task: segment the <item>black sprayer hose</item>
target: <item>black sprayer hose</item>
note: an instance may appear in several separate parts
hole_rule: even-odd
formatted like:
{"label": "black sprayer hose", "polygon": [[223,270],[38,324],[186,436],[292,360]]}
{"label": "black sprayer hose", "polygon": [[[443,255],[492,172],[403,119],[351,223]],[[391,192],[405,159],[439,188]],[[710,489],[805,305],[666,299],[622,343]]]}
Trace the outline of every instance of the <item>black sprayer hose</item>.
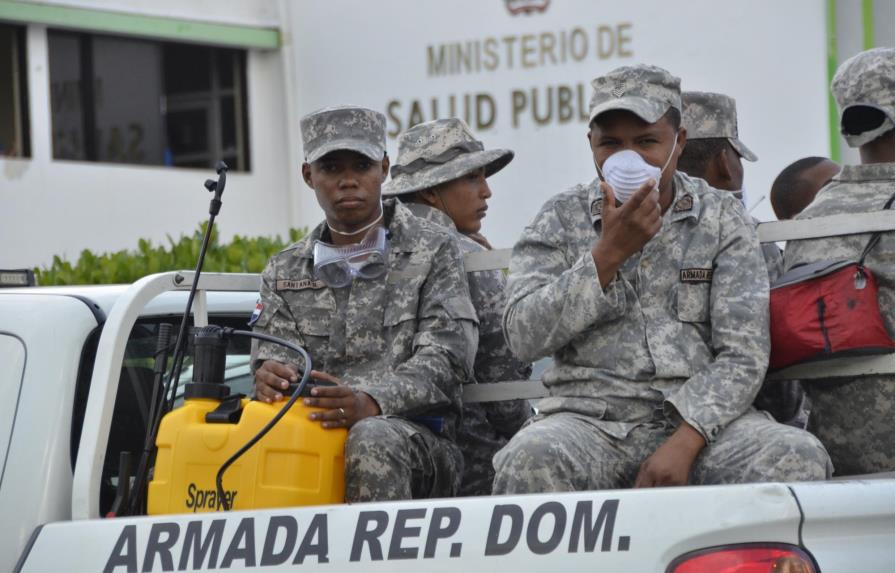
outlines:
{"label": "black sprayer hose", "polygon": [[149,435],[149,441],[154,444],[163,415],[173,407],[176,395],[176,391],[183,360],[186,332],[193,301],[196,293],[205,256],[213,228],[214,221],[222,206],[221,197],[225,187],[228,166],[221,160],[216,167],[219,181],[206,180],[205,185],[206,189],[214,193],[209,208],[209,218],[199,255],[184,314],[182,318],[175,344],[171,372],[166,382],[162,396],[162,406],[157,409],[154,418],[150,420]]}
{"label": "black sprayer hose", "polygon": [[222,464],[216,475],[216,487],[218,499],[226,512],[232,510],[226,497],[222,482],[223,474],[230,466],[259,441],[274,427],[300,397],[309,379],[312,368],[311,358],[303,348],[280,338],[250,331],[225,329],[225,334],[253,338],[278,344],[297,352],[301,355],[304,361],[304,371],[301,379],[288,400],[274,417],[246,443]]}

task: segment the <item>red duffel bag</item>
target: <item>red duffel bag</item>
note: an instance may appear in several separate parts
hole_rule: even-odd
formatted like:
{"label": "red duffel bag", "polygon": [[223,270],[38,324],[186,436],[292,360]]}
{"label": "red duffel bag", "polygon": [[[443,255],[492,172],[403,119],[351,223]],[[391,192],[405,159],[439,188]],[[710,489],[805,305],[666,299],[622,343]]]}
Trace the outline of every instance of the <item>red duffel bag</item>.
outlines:
{"label": "red duffel bag", "polygon": [[[871,236],[858,261],[822,261],[793,268],[775,281],[770,290],[771,351],[769,369],[773,370],[808,361],[843,356],[887,353],[895,351],[895,342],[888,335],[879,309],[877,282],[870,269],[864,265],[865,259],[880,241],[881,233],[877,232]],[[886,203],[883,209],[889,209],[895,201],[895,194]]]}
{"label": "red duffel bag", "polygon": [[770,300],[771,332],[771,353],[769,367],[772,370],[807,361],[840,356],[883,353],[895,351],[895,344],[886,331],[880,312],[877,297],[877,284],[872,272],[861,264],[851,261],[840,262],[823,261],[798,267],[783,275],[772,286]]}

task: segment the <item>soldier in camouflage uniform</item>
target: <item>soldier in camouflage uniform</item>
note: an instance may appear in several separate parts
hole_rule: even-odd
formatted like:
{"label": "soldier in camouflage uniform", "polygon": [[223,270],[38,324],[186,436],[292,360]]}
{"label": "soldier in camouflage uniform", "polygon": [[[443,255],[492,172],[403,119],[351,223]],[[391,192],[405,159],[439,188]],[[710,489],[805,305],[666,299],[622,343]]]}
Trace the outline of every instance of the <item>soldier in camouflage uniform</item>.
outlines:
{"label": "soldier in camouflage uniform", "polygon": [[[744,175],[742,160],[757,161],[757,157],[738,137],[736,102],[732,97],[718,93],[684,91],[682,95],[682,122],[687,134],[687,143],[678,162],[678,170],[691,176],[703,179],[713,188],[731,192],[745,203],[743,179]],[[771,413],[778,421],[804,428],[807,417],[804,401],[804,393],[798,381],[790,380],[764,383],[754,402],[757,408]],[[768,274],[769,282],[773,283],[782,273],[783,263],[783,253],[775,243],[765,243],[760,246]],[[750,216],[751,220],[756,227],[758,220]]]}
{"label": "soldier in camouflage uniform", "polygon": [[[682,122],[687,134],[687,144],[681,154],[677,169],[693,177],[703,178],[712,188],[731,192],[745,204],[744,172],[742,159],[752,162],[757,161],[757,156],[739,140],[736,103],[733,98],[723,94],[707,92],[682,92]],[[781,250],[773,243],[765,243],[761,247],[771,284],[781,275],[783,258]],[[757,219],[751,218],[754,224],[758,224]]]}
{"label": "soldier in camouflage uniform", "polygon": [[[350,427],[345,450],[346,498],[348,502],[452,496],[458,492],[463,457],[453,440],[460,415],[460,387],[472,374],[472,364],[478,342],[476,313],[472,306],[459,246],[443,229],[418,218],[395,200],[380,201],[380,193],[389,165],[385,152],[385,119],[382,114],[362,108],[346,107],[324,109],[300,120],[305,156],[302,172],[306,183],[313,189],[327,218],[306,237],[273,257],[262,275],[261,311],[254,326],[258,331],[294,340],[307,349],[314,363],[313,379],[338,383],[337,387],[316,387],[304,403],[328,409],[311,417],[327,428]],[[314,272],[316,244],[356,245],[369,230],[387,229],[386,274],[366,279],[358,277],[343,288],[332,288]],[[280,400],[289,381],[297,381],[296,357],[280,346],[262,342],[253,350],[258,398],[268,401]]]}
{"label": "soldier in camouflage uniform", "polygon": [[[383,188],[383,196],[398,196],[414,214],[454,231],[464,254],[486,250],[487,241],[479,234],[491,192],[485,178],[504,168],[514,156],[512,151],[501,149],[486,150],[462,120],[452,118],[419,124],[400,135],[398,156],[391,170],[392,178]],[[458,430],[457,442],[463,452],[465,464],[460,495],[490,495],[494,475],[492,457],[531,415],[530,405],[524,400],[464,404],[462,421]],[[479,320],[479,346],[475,357],[474,382],[487,383],[529,379],[531,367],[512,356],[503,336],[501,318],[505,304],[505,275],[500,271],[478,271],[467,273],[472,301]]]}
{"label": "soldier in camouflage uniform", "polygon": [[[759,481],[824,479],[831,473],[829,459],[821,444],[807,432],[779,424],[751,407],[768,361],[768,281],[752,225],[737,198],[675,170],[678,148],[685,144],[686,134],[680,127],[680,81],[657,66],[622,67],[594,80],[589,139],[597,167],[614,186],[594,180],[551,198],[527,227],[515,247],[511,261],[504,329],[512,351],[525,361],[553,354],[554,362],[542,378],[551,395],[539,402],[539,414],[495,456],[495,494]],[[642,166],[613,177],[613,156],[634,154]],[[614,198],[623,191],[633,193],[620,205]],[[650,170],[658,174],[630,190]]]}
{"label": "soldier in camouflage uniform", "polygon": [[[865,213],[881,210],[895,191],[895,48],[878,48],[860,54],[842,64],[833,79],[832,90],[841,111],[841,132],[850,146],[859,148],[862,165],[846,165],[830,184],[821,190],[811,204],[795,218],[800,220],[846,213]],[[895,375],[883,375],[847,379],[804,382],[805,388],[812,402],[809,427],[827,447],[839,475],[859,474],[895,470]],[[860,234],[789,242],[785,252],[785,269],[789,270],[799,265],[825,260],[858,260],[871,235]],[[879,242],[867,258],[866,263],[877,279],[880,310],[889,335],[895,337],[895,232],[883,232]]]}

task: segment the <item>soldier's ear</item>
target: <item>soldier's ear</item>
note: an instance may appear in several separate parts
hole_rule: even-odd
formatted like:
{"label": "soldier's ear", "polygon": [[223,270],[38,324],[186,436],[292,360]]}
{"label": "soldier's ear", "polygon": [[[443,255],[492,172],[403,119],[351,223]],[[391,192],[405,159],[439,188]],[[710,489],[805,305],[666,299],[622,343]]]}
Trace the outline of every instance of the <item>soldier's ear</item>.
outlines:
{"label": "soldier's ear", "polygon": [[427,205],[435,207],[437,199],[437,188],[428,188],[430,189],[425,189],[418,192],[416,194],[420,201]]}
{"label": "soldier's ear", "polygon": [[731,147],[727,146],[714,156],[712,160],[713,165],[712,167],[720,180],[727,182],[732,181],[733,171],[731,168],[731,159],[728,154],[735,153]]}
{"label": "soldier's ear", "polygon": [[311,168],[310,163],[304,162],[301,167],[302,177],[307,186],[313,189],[312,179],[311,172]]}

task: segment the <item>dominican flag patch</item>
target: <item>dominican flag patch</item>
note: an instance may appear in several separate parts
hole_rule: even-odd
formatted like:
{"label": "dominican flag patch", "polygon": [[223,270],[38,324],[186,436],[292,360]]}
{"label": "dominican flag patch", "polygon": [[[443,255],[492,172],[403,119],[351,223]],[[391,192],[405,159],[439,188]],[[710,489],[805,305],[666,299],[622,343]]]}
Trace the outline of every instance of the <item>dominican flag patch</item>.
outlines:
{"label": "dominican flag patch", "polygon": [[264,307],[263,303],[260,298],[256,301],[256,305],[248,323],[248,326],[252,327],[259,319],[262,313]]}

